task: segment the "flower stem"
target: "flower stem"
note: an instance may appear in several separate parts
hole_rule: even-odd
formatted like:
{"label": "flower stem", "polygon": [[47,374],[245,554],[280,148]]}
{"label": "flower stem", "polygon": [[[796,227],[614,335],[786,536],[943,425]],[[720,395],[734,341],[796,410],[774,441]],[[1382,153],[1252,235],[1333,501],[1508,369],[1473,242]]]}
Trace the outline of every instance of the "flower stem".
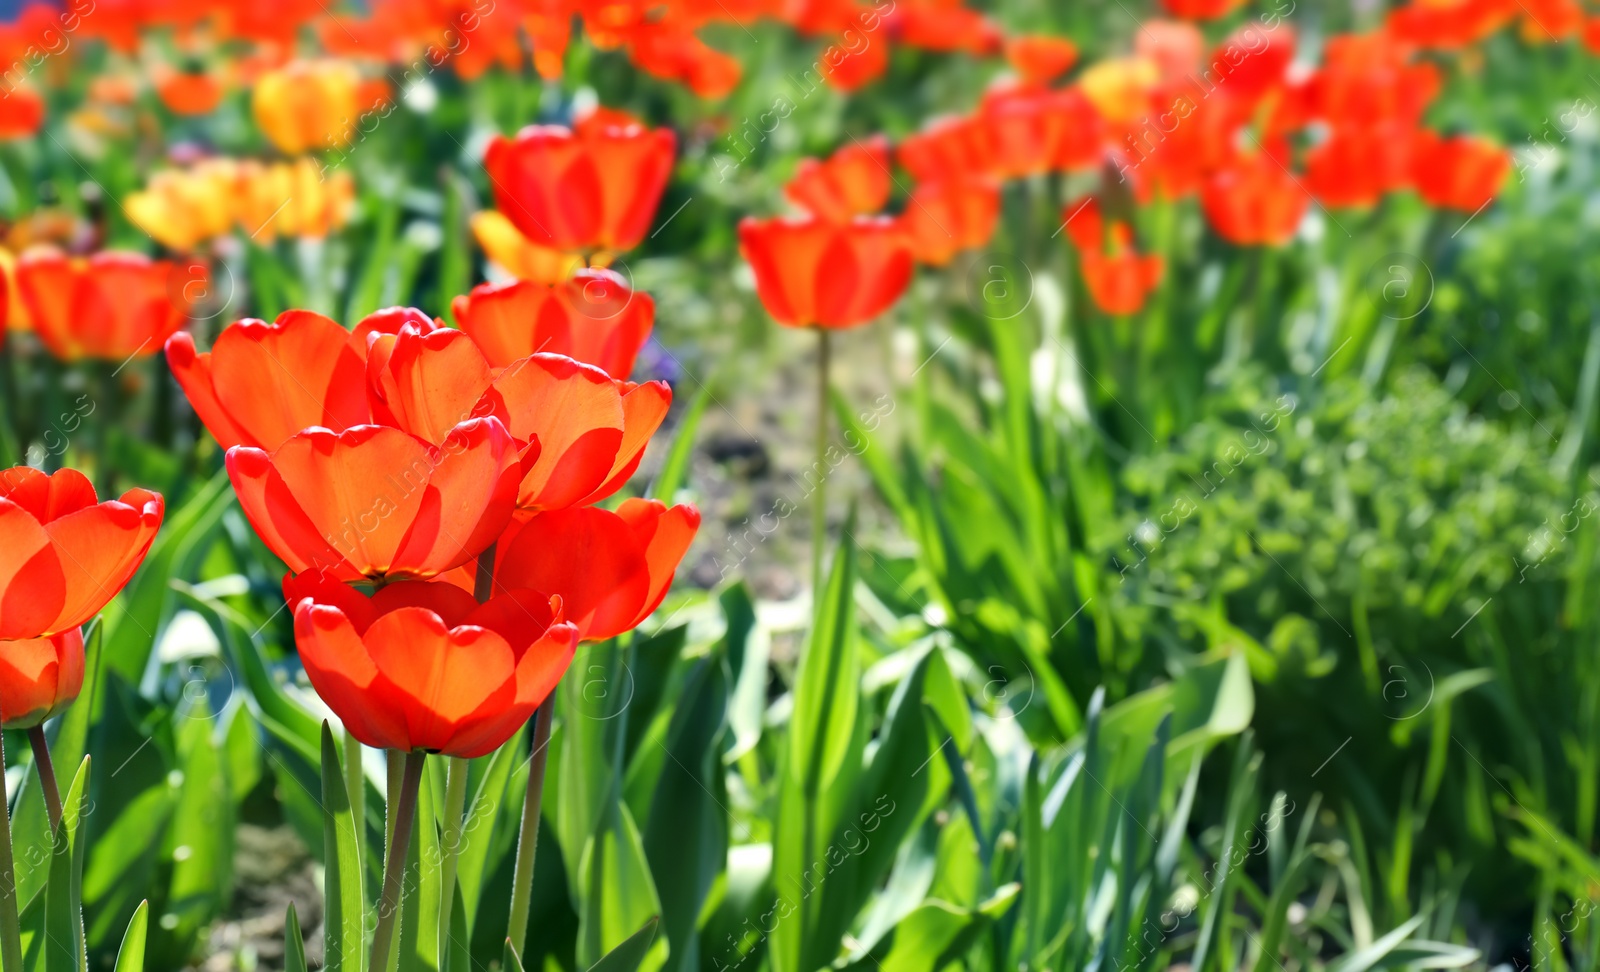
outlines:
{"label": "flower stem", "polygon": [[52,832],[59,828],[62,817],[62,804],[57,780],[49,748],[42,725],[37,725],[28,730],[28,736],[34,757],[34,765],[40,780],[49,816]]}
{"label": "flower stem", "polygon": [[396,808],[393,839],[388,850],[376,929],[371,948],[369,968],[378,972],[386,969],[398,911],[402,876],[414,822],[419,786],[426,754],[420,750],[405,754],[404,774]]}
{"label": "flower stem", "polygon": [[819,326],[818,363],[816,456],[812,471],[817,478],[813,489],[813,598],[820,598],[823,587],[823,567],[826,538],[826,482],[829,468],[827,462],[830,354],[830,330]]}
{"label": "flower stem", "polygon": [[514,948],[521,954],[525,945],[542,802],[548,745],[550,740],[555,694],[554,689],[539,708],[534,719],[533,748],[519,836],[518,851],[514,872],[508,934]]}
{"label": "flower stem", "polygon": [[[446,949],[451,939],[451,925],[458,861],[464,834],[464,816],[470,760],[458,757],[450,757],[448,763],[448,780],[446,789],[444,845],[441,866],[442,887],[439,941],[442,949]],[[441,954],[441,963],[446,960]]]}
{"label": "flower stem", "polygon": [[4,826],[4,832],[0,834],[0,960],[6,970],[22,969],[22,958],[19,917],[9,809],[9,798],[5,784],[5,764],[3,739],[0,739],[0,820]]}

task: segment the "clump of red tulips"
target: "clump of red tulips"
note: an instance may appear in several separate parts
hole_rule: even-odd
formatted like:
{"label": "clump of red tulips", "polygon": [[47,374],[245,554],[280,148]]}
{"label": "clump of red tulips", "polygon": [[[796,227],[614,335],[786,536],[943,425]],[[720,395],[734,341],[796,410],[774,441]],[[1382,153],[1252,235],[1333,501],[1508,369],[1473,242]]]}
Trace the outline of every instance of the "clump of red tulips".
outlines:
{"label": "clump of red tulips", "polygon": [[[349,761],[359,760],[358,743],[386,750],[403,765],[401,790],[391,795],[396,821],[371,948],[371,968],[383,969],[392,945],[400,878],[426,754],[450,756],[452,777],[467,772],[465,761],[503,747],[536,712],[540,734],[549,732],[552,696],[580,641],[610,638],[637,627],[661,601],[700,523],[696,509],[630,498],[613,511],[597,506],[625,486],[671,402],[666,384],[615,379],[607,369],[626,374],[649,326],[649,298],[613,323],[592,323],[562,304],[567,292],[522,284],[478,289],[457,303],[464,330],[451,329],[413,309],[393,308],[370,315],[350,330],[319,314],[291,310],[272,322],[243,320],[223,330],[209,352],[199,353],[186,332],[168,341],[167,358],[204,424],[227,450],[227,469],[245,513],[263,542],[290,568],[284,582],[301,660],[314,688],[346,727]],[[532,853],[520,858],[510,924],[516,939],[526,924]],[[628,236],[585,222],[561,242],[626,243]],[[621,283],[603,272],[582,281],[615,290]],[[524,807],[536,836],[539,805],[535,796]]]}

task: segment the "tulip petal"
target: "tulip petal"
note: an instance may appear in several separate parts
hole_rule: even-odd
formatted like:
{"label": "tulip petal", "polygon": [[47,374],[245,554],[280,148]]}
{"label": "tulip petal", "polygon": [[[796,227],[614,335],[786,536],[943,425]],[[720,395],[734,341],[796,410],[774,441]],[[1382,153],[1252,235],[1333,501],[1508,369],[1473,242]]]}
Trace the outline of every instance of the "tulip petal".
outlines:
{"label": "tulip petal", "polygon": [[43,524],[58,555],[65,582],[66,598],[48,633],[76,628],[92,618],[119,592],[143,560],[161,524],[164,506],[160,497],[145,490],[131,490],[119,501],[110,501],[78,510]]}
{"label": "tulip petal", "polygon": [[245,442],[272,451],[300,430],[316,426],[339,431],[369,422],[363,364],[348,332],[336,322],[308,311],[289,311],[272,324],[254,320],[241,321],[225,329],[214,344],[210,363],[215,394],[225,411],[252,441]]}
{"label": "tulip petal", "polygon": [[9,500],[0,498],[0,549],[7,554],[0,558],[0,640],[35,638],[47,631],[61,611],[67,597],[65,575],[47,531],[30,512]]}

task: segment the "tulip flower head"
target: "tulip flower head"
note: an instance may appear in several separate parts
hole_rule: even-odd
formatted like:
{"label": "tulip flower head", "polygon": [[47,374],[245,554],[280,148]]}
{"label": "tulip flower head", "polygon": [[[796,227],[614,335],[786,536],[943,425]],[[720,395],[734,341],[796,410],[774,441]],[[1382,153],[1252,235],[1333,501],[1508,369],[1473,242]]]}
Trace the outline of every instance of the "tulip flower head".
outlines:
{"label": "tulip flower head", "polygon": [[891,188],[890,153],[888,140],[881,134],[864,141],[846,145],[825,161],[809,158],[801,160],[785,190],[787,198],[802,209],[830,222],[847,222],[857,215],[869,215],[881,211],[888,200]]}
{"label": "tulip flower head", "polygon": [[1443,138],[1431,132],[1421,130],[1412,141],[1412,177],[1420,195],[1432,205],[1474,213],[1491,202],[1511,170],[1511,158],[1504,149],[1483,139],[1467,136]]}
{"label": "tulip flower head", "polygon": [[567,619],[577,626],[581,641],[606,640],[636,627],[658,607],[670,587],[677,567],[697,532],[701,515],[692,505],[668,507],[656,500],[628,499],[612,511],[590,507],[518,516],[500,544],[494,570],[496,590],[533,589],[560,597]]}
{"label": "tulip flower head", "polygon": [[530,242],[572,253],[619,252],[637,245],[649,228],[672,167],[677,140],[670,129],[649,129],[637,123],[611,124],[583,125],[576,131],[561,126],[537,125],[525,128],[513,138],[498,137],[490,143],[484,159],[499,210]]}
{"label": "tulip flower head", "polygon": [[69,256],[51,248],[37,248],[23,254],[16,267],[17,284],[32,327],[48,350],[60,360],[73,361],[88,358],[117,361],[154,354],[185,321],[184,284],[192,285],[194,278],[174,274],[174,265],[135,253],[107,251],[85,258]]}
{"label": "tulip flower head", "polygon": [[365,745],[407,752],[420,751],[470,758],[486,755],[512,738],[560,681],[574,654],[579,629],[562,619],[562,600],[523,590],[503,593],[480,605],[470,594],[448,583],[401,582],[384,586],[369,597],[326,574],[314,572],[286,577],[283,591],[293,611],[297,649],[313,687],[355,737]]}
{"label": "tulip flower head", "polygon": [[289,155],[338,147],[351,141],[351,127],[359,112],[358,96],[360,79],[355,67],[347,62],[335,60],[295,61],[281,68],[269,71],[257,79],[252,96],[252,105],[257,124],[279,150]]}
{"label": "tulip flower head", "polygon": [[740,223],[741,249],[754,272],[758,296],[769,313],[783,326],[840,329],[861,325],[879,316],[899,298],[909,283],[913,265],[911,244],[899,222],[886,217],[858,217],[845,224],[834,224],[810,216],[759,220],[748,217]]}
{"label": "tulip flower head", "polygon": [[1148,295],[1160,282],[1164,273],[1164,262],[1160,256],[1140,254],[1134,249],[1130,227],[1121,220],[1107,221],[1102,215],[1099,203],[1094,197],[1068,204],[1063,216],[1068,238],[1079,250],[1080,264],[1089,295],[1097,307],[1109,314],[1124,315],[1136,313],[1142,308]]}
{"label": "tulip flower head", "polygon": [[473,340],[493,368],[504,368],[537,352],[560,354],[599,368],[615,378],[625,378],[632,372],[637,355],[652,331],[656,303],[649,294],[631,289],[621,276],[612,271],[586,269],[553,286],[525,280],[510,284],[483,284],[454,300],[453,309],[457,323]]}
{"label": "tulip flower head", "polygon": [[77,470],[63,469],[50,476],[29,466],[0,471],[0,546],[7,554],[0,566],[0,722],[7,728],[30,728],[58,713],[77,696],[83,681],[83,643],[78,629],[119,592],[142,562],[161,524],[165,506],[160,495],[141,489],[129,490],[116,500],[98,501],[91,482]]}

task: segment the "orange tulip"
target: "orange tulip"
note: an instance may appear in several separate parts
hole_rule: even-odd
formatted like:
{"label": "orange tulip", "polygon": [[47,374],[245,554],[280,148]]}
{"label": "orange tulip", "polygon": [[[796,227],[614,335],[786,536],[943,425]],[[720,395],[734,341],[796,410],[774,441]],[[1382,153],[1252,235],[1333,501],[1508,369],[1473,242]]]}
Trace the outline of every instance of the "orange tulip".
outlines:
{"label": "orange tulip", "polygon": [[866,141],[844,146],[825,161],[812,158],[802,158],[785,190],[786,197],[796,205],[824,220],[837,223],[848,222],[853,216],[874,214],[882,210],[891,191],[890,146],[886,137],[877,134]]}
{"label": "orange tulip", "polygon": [[73,628],[56,635],[32,639],[0,640],[0,727],[8,729],[25,729],[38,726],[64,711],[81,693],[85,669],[84,646],[80,629]]}
{"label": "orange tulip", "polygon": [[946,266],[959,251],[984,246],[992,236],[998,221],[1001,200],[999,188],[991,178],[970,177],[951,181],[925,183],[916,187],[900,219],[917,261],[931,266]]}
{"label": "orange tulip", "polygon": [[577,627],[562,620],[561,599],[522,591],[503,594],[480,605],[465,591],[446,583],[404,582],[382,587],[369,598],[328,575],[314,572],[286,577],[283,591],[293,610],[297,649],[312,685],[356,739],[368,746],[408,752],[425,751],[466,758],[485,756],[512,738],[553,690],[571,662],[577,643]]}
{"label": "orange tulip", "polygon": [[[77,470],[63,469],[50,476],[32,467],[20,466],[0,472],[0,548],[7,552],[0,566],[0,642],[47,638],[73,631],[94,616],[121,589],[141,563],[161,523],[165,507],[161,495],[142,489],[130,489],[117,500],[98,501],[91,482]],[[20,712],[4,714],[7,719],[22,717]]]}
{"label": "orange tulip", "polygon": [[1011,38],[1005,43],[1005,57],[1012,67],[1025,81],[1035,84],[1046,84],[1054,80],[1071,68],[1078,58],[1078,47],[1070,39],[1043,35],[1024,35]]}
{"label": "orange tulip", "polygon": [[1140,255],[1133,248],[1130,227],[1119,219],[1106,224],[1096,199],[1090,198],[1069,204],[1064,211],[1064,223],[1069,240],[1079,249],[1080,265],[1091,300],[1104,312],[1119,315],[1133,314],[1141,309],[1149,293],[1158,286],[1164,274],[1164,262],[1161,257]]}
{"label": "orange tulip", "polygon": [[28,251],[19,259],[16,273],[19,290],[35,333],[54,356],[65,361],[93,358],[119,361],[155,353],[185,321],[184,284],[193,284],[192,276],[175,275],[172,263],[152,260],[140,254],[107,250],[87,258],[71,257],[49,247]]}
{"label": "orange tulip", "polygon": [[1225,16],[1241,5],[1242,0],[1162,0],[1162,6],[1166,11],[1174,16],[1195,19],[1215,19]]}
{"label": "orange tulip", "polygon": [[989,128],[994,152],[993,172],[1004,178],[1022,177],[1043,173],[1055,168],[1062,154],[1062,143],[1069,136],[1068,125],[1074,120],[1063,107],[1061,93],[1027,86],[992,89],[986,92],[979,111]]}
{"label": "orange tulip", "polygon": [[1332,130],[1327,139],[1308,153],[1303,181],[1306,187],[1325,205],[1333,207],[1372,206],[1385,194],[1403,186],[1409,180],[1411,136],[1394,125],[1377,125],[1371,127],[1341,126]]}
{"label": "orange tulip", "polygon": [[519,361],[499,374],[488,391],[486,413],[497,417],[518,441],[536,441],[540,451],[519,486],[517,506],[529,510],[551,510],[593,504],[617,492],[635,472],[650,438],[665,418],[671,402],[671,388],[659,381],[637,384],[613,379],[602,370],[559,355],[539,353]]}
{"label": "orange tulip", "polygon": [[372,421],[365,391],[366,333],[395,333],[405,323],[433,325],[420,311],[408,316],[383,311],[364,320],[354,335],[329,318],[305,310],[284,311],[273,324],[251,318],[234,323],[219,334],[210,352],[198,353],[190,334],[178,333],[167,342],[166,355],[173,373],[203,423],[223,448],[245,445],[272,451],[300,430],[315,426],[341,431]]}
{"label": "orange tulip", "polygon": [[739,224],[741,247],[754,272],[758,295],[769,313],[782,325],[796,327],[846,328],[865,323],[887,310],[909,285],[913,264],[911,246],[898,222],[885,217],[859,217],[846,224],[830,224],[812,217],[759,220],[747,218]]}
{"label": "orange tulip", "polygon": [[496,590],[527,588],[559,596],[567,619],[577,626],[581,641],[603,641],[635,628],[660,605],[672,583],[674,573],[697,532],[701,517],[695,506],[681,505],[669,508],[657,500],[628,499],[613,512],[592,507],[525,515],[520,513],[499,545],[494,573]]}
{"label": "orange tulip", "polygon": [[203,71],[180,71],[168,70],[158,73],[156,80],[156,92],[163,104],[175,114],[188,116],[210,114],[220,102],[223,94],[222,85],[214,76]]}
{"label": "orange tulip", "polygon": [[458,424],[440,447],[393,427],[365,425],[338,432],[311,427],[290,437],[272,453],[248,446],[236,446],[227,452],[226,467],[245,514],[264,543],[296,573],[318,568],[341,580],[425,579],[458,567],[493,542],[508,522],[526,459],[536,451],[519,447],[498,419],[473,418]]}
{"label": "orange tulip", "polygon": [[669,129],[648,129],[638,125],[595,125],[576,132],[560,126],[529,126],[512,139],[500,137],[491,142],[484,159],[499,209],[524,236],[537,244],[571,252],[620,251],[638,244],[648,230],[671,170],[677,140]]}
{"label": "orange tulip", "polygon": [[256,81],[252,101],[255,118],[260,128],[281,151],[290,155],[344,145],[351,140],[352,127],[358,114],[360,79],[354,67],[345,61],[322,60],[318,61],[295,61],[282,68],[268,71]]}
{"label": "orange tulip", "polygon": [[453,301],[455,321],[473,340],[492,366],[500,369],[539,351],[560,354],[597,367],[615,378],[626,378],[632,371],[638,353],[652,332],[656,304],[649,294],[632,290],[618,274],[605,270],[581,270],[570,280],[554,286],[525,281],[508,284],[483,284]]}
{"label": "orange tulip", "polygon": [[1202,190],[1202,207],[1213,229],[1225,239],[1237,245],[1281,245],[1293,237],[1310,202],[1310,197],[1281,163],[1265,150],[1237,162],[1212,176]]}
{"label": "orange tulip", "polygon": [[816,62],[825,81],[830,87],[843,92],[853,92],[880,78],[886,72],[889,62],[889,43],[881,36],[871,38],[863,47],[849,42],[850,34],[821,51]]}
{"label": "orange tulip", "polygon": [[29,85],[18,85],[0,93],[0,140],[7,140],[31,137],[39,131],[44,120],[45,106],[42,96]]}
{"label": "orange tulip", "polygon": [[1412,176],[1418,192],[1431,205],[1475,213],[1491,202],[1511,169],[1511,158],[1504,149],[1484,139],[1471,136],[1443,138],[1430,131],[1417,132],[1412,142]]}
{"label": "orange tulip", "polygon": [[474,214],[470,222],[475,237],[489,259],[518,279],[549,284],[559,283],[572,275],[583,263],[581,257],[529,241],[500,211],[488,210]]}
{"label": "orange tulip", "polygon": [[936,181],[953,177],[989,174],[994,162],[994,148],[988,124],[980,117],[959,118],[950,117],[935,120],[920,131],[902,140],[898,147],[897,156],[900,164],[920,181]]}

